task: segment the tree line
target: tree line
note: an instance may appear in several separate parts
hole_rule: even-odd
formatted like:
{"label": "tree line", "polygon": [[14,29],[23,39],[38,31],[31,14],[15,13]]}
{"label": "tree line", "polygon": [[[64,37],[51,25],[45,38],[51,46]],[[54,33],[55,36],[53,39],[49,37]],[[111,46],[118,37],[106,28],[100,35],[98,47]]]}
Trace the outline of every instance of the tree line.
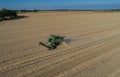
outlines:
{"label": "tree line", "polygon": [[16,10],[16,11],[21,13],[30,12],[39,12],[40,10],[35,9],[31,10],[27,10],[23,9],[24,10]]}
{"label": "tree line", "polygon": [[15,17],[17,17],[17,15],[16,11],[13,10],[3,9],[1,10],[0,11],[0,19],[2,20],[9,19],[7,18],[11,19]]}

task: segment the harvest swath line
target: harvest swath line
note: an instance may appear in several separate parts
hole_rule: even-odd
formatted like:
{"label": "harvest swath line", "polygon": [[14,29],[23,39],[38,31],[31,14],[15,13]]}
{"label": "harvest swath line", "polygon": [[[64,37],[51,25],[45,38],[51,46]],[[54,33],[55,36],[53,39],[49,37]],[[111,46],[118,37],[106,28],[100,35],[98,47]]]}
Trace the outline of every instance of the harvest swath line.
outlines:
{"label": "harvest swath line", "polygon": [[[16,64],[16,65],[20,65],[21,64],[27,63],[27,60],[21,63]],[[108,30],[116,29],[116,28],[106,29],[108,31]],[[100,31],[97,32],[100,33]],[[37,53],[34,53],[34,54],[37,54]],[[95,34],[96,32],[94,32]],[[40,52],[37,52],[40,53]],[[33,55],[33,54],[30,54]],[[104,32],[102,31],[102,32]],[[105,31],[105,30],[104,31]],[[89,34],[89,33],[88,34]],[[44,51],[43,51],[44,52]],[[23,57],[23,56],[22,57]],[[32,60],[33,61],[33,60]],[[29,61],[28,62],[29,62]],[[15,65],[14,65],[15,66]],[[7,69],[7,68],[6,69]]]}
{"label": "harvest swath line", "polygon": [[[103,48],[101,49],[102,46],[99,46],[97,48],[92,49],[91,53],[90,50],[88,50],[88,53],[85,53],[87,57],[88,55],[91,55],[95,53],[95,51],[100,53],[96,53],[96,55],[95,56],[92,56],[92,58],[96,57],[103,54],[106,53],[109,51],[120,46],[116,46],[116,44],[120,44],[120,42],[118,42],[118,41],[120,38],[118,40],[112,41],[115,42],[114,44],[111,44],[112,42],[110,42],[106,44],[106,43],[102,45],[107,45],[107,44],[110,44],[110,45],[107,46],[103,46]],[[59,69],[59,70],[57,70],[53,72],[56,72],[56,74],[60,74],[58,72],[61,72],[60,69],[64,71],[65,70],[69,69],[71,67],[72,68],[72,66],[70,66],[71,63],[66,62],[67,63],[67,66],[62,68],[56,68],[52,70]],[[69,60],[72,58],[76,57],[77,56],[80,59],[79,55],[80,56],[80,54],[71,56],[70,58],[67,58]],[[39,71],[41,73],[43,72],[44,69],[46,68],[46,69],[48,69],[48,67],[46,67],[42,69],[36,70],[36,71]],[[43,76],[46,75],[47,72],[44,72],[43,74],[41,74],[41,76],[47,77],[47,76]],[[77,62],[78,59],[73,60],[74,62]],[[61,63],[63,61],[57,62],[57,64]],[[107,47],[108,49],[105,52],[103,50],[105,50]],[[32,72],[35,73],[35,70]],[[53,66],[53,64],[49,66]],[[98,50],[95,50],[95,49],[98,49]],[[89,60],[90,58],[87,58]],[[61,67],[63,64],[61,64]],[[110,49],[109,47],[111,47]],[[68,66],[70,66],[69,68]],[[41,72],[40,70],[42,70]],[[58,71],[57,73],[56,71]],[[53,77],[52,75],[51,77]],[[85,55],[83,56],[84,57]],[[56,66],[59,67],[59,66]],[[90,53],[88,54],[88,53]],[[51,70],[51,71],[53,71]],[[45,74],[43,75],[43,74]],[[116,42],[115,41],[116,41]],[[93,46],[93,45],[92,46]],[[100,47],[100,48],[99,48]],[[76,51],[76,50],[75,51]],[[57,57],[58,57],[58,56]],[[65,59],[66,60],[66,59]],[[76,61],[75,60],[76,60]],[[82,61],[82,60],[81,60]],[[81,63],[81,62],[80,62]],[[67,67],[68,67],[68,68]],[[29,74],[30,74],[30,73]],[[50,73],[51,74],[51,73]],[[39,75],[38,75],[39,76]],[[49,76],[50,76],[50,75]]]}
{"label": "harvest swath line", "polygon": [[[15,64],[14,67],[15,65],[20,65],[21,64],[27,63],[27,61],[29,62],[27,59],[26,61],[22,61],[22,63],[17,63],[17,64]],[[27,56],[26,54],[25,56],[21,56],[20,58],[23,57]],[[107,29],[107,30],[112,30],[113,28],[112,29]],[[33,54],[29,54],[29,55],[33,55]],[[34,59],[29,61],[33,61]],[[34,53],[34,54],[37,54],[37,53]],[[114,28],[115,30],[116,28]],[[15,58],[13,60],[15,60]],[[40,52],[37,52],[40,53]],[[99,33],[100,31],[98,33]],[[38,58],[38,59],[40,59]],[[11,60],[11,61],[13,61]],[[102,31],[103,32],[103,31]],[[96,33],[96,32],[95,32]],[[70,50],[71,50],[71,49]],[[44,51],[43,51],[44,52]],[[17,58],[16,58],[17,59]],[[19,59],[19,58],[18,58]],[[36,60],[36,59],[35,59]],[[13,65],[12,65],[13,66]]]}
{"label": "harvest swath line", "polygon": [[[36,63],[41,62],[45,60],[46,60],[60,56],[64,54],[70,53],[74,51],[75,51],[86,48],[91,46],[96,45],[99,43],[100,43],[110,40],[114,39],[120,36],[118,35],[114,35],[116,36],[112,36],[108,38],[103,39],[96,41],[88,43],[88,44],[77,46],[73,48],[66,50],[53,54],[46,56],[36,59],[31,60],[24,63],[21,63],[21,65],[14,68],[13,66],[13,68],[6,71],[4,70],[5,71],[0,73],[4,74],[2,73],[7,73],[8,72],[19,68],[22,67],[22,68],[26,66],[31,65]],[[38,60],[42,58],[43,58],[42,60]],[[83,46],[83,47],[82,48],[82,46]],[[66,51],[68,52],[65,52]],[[62,52],[64,53],[61,53]],[[59,53],[60,53],[60,54],[59,55]],[[53,55],[53,56],[52,57],[52,55]],[[48,57],[49,56],[51,57]],[[47,57],[47,58],[46,59],[46,57]],[[44,60],[44,58],[45,58],[45,59]],[[37,60],[39,61],[36,61]],[[25,64],[26,63],[28,64]]]}
{"label": "harvest swath line", "polygon": [[[91,34],[99,33],[112,30],[117,29],[120,27],[120,26],[112,28],[108,29],[105,29],[98,31],[87,33],[82,35],[72,36],[73,37],[78,37],[85,36]],[[39,53],[41,52],[36,52],[34,53],[34,52],[27,55],[21,56],[14,58],[13,58],[0,62],[0,65],[9,61],[10,61],[21,58],[27,56],[28,56]],[[45,50],[41,51],[44,52],[44,51]]]}

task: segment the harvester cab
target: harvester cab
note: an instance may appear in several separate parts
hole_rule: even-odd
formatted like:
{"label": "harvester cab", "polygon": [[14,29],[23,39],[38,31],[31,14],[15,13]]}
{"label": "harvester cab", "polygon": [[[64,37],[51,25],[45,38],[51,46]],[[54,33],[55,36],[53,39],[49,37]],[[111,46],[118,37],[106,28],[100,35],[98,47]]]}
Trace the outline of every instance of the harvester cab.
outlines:
{"label": "harvester cab", "polygon": [[39,44],[44,46],[48,48],[49,50],[56,49],[58,45],[59,46],[64,40],[65,36],[60,36],[54,35],[50,35],[48,39],[48,42],[44,43],[40,42]]}

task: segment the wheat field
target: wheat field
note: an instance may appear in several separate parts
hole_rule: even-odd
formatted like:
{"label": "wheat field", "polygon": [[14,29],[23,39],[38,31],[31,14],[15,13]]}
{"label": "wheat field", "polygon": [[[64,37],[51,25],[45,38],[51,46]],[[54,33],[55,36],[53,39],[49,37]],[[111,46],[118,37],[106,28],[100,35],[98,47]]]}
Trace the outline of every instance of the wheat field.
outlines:
{"label": "wheat field", "polygon": [[[47,12],[31,13],[27,13],[19,14],[19,16],[27,16],[24,18],[20,18],[20,19],[4,21],[0,22],[0,77],[119,77],[120,75],[120,13],[118,12],[86,12],[82,11],[84,12]],[[65,40],[68,40],[67,44],[61,44],[57,49],[53,50],[49,50],[43,46],[39,45],[39,42],[47,42],[48,38],[51,34],[59,35],[62,36],[66,36]]]}

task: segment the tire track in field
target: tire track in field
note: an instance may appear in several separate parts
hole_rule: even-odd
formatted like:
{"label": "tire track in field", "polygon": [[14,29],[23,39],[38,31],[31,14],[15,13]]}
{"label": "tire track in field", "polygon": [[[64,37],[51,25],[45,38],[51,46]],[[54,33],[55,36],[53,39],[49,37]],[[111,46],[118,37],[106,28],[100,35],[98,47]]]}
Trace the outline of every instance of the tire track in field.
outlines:
{"label": "tire track in field", "polygon": [[[31,61],[26,62],[26,64],[22,64],[18,67],[19,66],[16,67],[3,72],[0,73],[5,73],[11,71],[22,67],[22,68],[26,66],[31,65],[36,63],[41,62],[45,60],[57,57],[62,55],[65,54],[78,50],[83,49],[89,47],[93,45],[98,45],[96,44],[101,43],[107,41],[107,40],[111,40],[118,37],[119,35],[115,36],[114,36],[100,40],[89,43],[81,46],[76,46],[78,47],[73,48],[63,51],[62,52],[64,53],[59,52],[59,53],[52,54],[44,57],[41,59],[42,58],[34,59]],[[65,53],[65,51],[66,51],[66,52]],[[38,60],[38,61],[37,62],[37,60]]]}
{"label": "tire track in field", "polygon": [[[80,63],[85,63],[90,60],[90,63],[92,59],[96,59],[98,57],[110,52],[112,50],[119,47],[120,45],[120,40],[118,43],[118,39],[117,41],[112,43],[112,44],[106,46],[106,45],[99,49],[96,49],[95,52],[90,53],[82,56],[83,57],[79,57],[75,60],[72,60],[72,61],[68,63],[67,61],[66,64],[64,62],[62,65],[58,66],[52,65],[52,69],[48,68],[43,70],[47,70],[43,72],[45,73],[41,73],[41,75],[39,70],[38,73],[37,73],[36,72],[35,77],[55,77],[53,76],[60,77],[61,77],[65,75],[65,77],[69,77],[66,75],[68,75],[74,72],[75,73],[79,71],[80,70],[79,66],[83,65]],[[39,75],[36,76],[36,73],[37,74]],[[33,76],[32,73],[31,75]],[[83,59],[85,60],[82,60]],[[79,61],[80,60],[82,61]]]}
{"label": "tire track in field", "polygon": [[[34,52],[36,53],[31,53],[27,55],[20,56],[15,58],[10,59],[0,62],[0,65],[6,63],[10,61],[13,61],[14,59],[14,61],[23,57],[30,56],[34,54],[42,53],[40,52]],[[118,27],[114,27],[116,28],[112,28],[104,30],[92,32],[78,36],[77,37],[85,36],[91,34],[92,33],[93,34],[103,32],[115,29],[118,29]],[[75,37],[76,37],[76,36],[75,35]],[[43,50],[43,52],[44,52],[44,51]]]}

